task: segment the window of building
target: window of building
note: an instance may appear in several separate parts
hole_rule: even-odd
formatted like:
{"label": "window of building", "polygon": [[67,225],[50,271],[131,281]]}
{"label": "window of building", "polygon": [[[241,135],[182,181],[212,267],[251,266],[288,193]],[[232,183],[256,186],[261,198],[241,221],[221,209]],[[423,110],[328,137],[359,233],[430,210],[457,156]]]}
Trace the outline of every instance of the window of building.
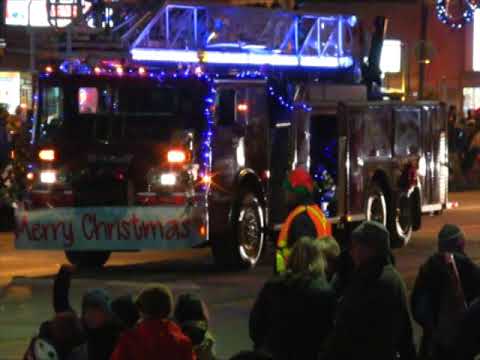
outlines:
{"label": "window of building", "polygon": [[480,72],[480,9],[475,10],[474,21],[474,28],[473,49],[473,70],[477,72]]}
{"label": "window of building", "polygon": [[463,89],[464,105],[464,113],[467,114],[468,110],[474,110],[480,108],[480,87],[468,87]]}
{"label": "window of building", "polygon": [[385,40],[383,45],[380,63],[380,68],[383,73],[401,73],[402,44],[400,40]]}
{"label": "window of building", "polygon": [[[47,0],[6,0],[5,25],[22,26],[49,27],[47,8]],[[57,24],[61,27],[66,26],[71,22],[68,18],[73,18],[77,16],[75,6],[69,6],[72,4],[76,4],[77,0],[64,0],[60,5],[56,7],[58,13],[57,16],[61,16],[63,19],[58,20]],[[82,0],[83,11],[85,12],[90,8],[90,4]]]}

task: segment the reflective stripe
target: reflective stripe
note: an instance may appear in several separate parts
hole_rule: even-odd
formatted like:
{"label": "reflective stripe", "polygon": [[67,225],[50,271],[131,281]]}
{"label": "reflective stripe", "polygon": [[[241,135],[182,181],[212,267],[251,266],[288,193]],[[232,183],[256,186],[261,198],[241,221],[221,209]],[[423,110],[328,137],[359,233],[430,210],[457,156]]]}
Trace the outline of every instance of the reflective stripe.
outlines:
{"label": "reflective stripe", "polygon": [[297,216],[306,211],[307,214],[314,224],[315,226],[318,238],[332,234],[331,225],[322,211],[317,205],[301,205],[294,209],[287,218],[282,227],[277,241],[276,260],[276,268],[279,273],[286,271],[286,265],[291,252],[291,250],[288,246],[288,234],[292,223]]}

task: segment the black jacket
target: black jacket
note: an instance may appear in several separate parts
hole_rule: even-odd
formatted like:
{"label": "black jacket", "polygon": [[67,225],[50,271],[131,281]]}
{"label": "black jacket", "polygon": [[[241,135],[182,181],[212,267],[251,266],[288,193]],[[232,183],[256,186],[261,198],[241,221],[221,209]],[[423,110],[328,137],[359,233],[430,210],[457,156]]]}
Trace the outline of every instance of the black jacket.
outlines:
{"label": "black jacket", "polygon": [[389,360],[396,359],[396,354],[400,355],[401,360],[416,359],[415,349],[407,304],[406,291],[403,281],[388,258],[378,258],[355,271],[350,283],[346,289],[343,297],[340,301],[333,333],[327,342],[326,350],[323,359],[334,360],[366,359],[371,360]]}
{"label": "black jacket", "polygon": [[288,273],[266,282],[255,303],[250,316],[250,336],[257,348],[265,350],[272,354],[275,360],[295,360],[300,359],[304,360],[317,359],[325,339],[332,329],[335,300],[334,294],[324,277],[296,276]]}
{"label": "black jacket", "polygon": [[[85,329],[86,335],[88,354],[88,360],[109,360],[112,353],[115,348],[119,338],[124,329],[120,322],[113,318],[101,328],[97,329]],[[60,271],[55,279],[54,286],[53,303],[55,312],[58,313],[68,311],[75,312],[71,306],[69,300],[69,293],[71,278],[70,272],[66,271]]]}
{"label": "black jacket", "polygon": [[[433,332],[437,325],[440,310],[443,291],[446,287],[449,280],[448,270],[443,261],[443,255],[440,253],[436,253],[427,260],[425,264],[421,266],[411,296],[411,306],[413,318],[423,329],[423,333],[420,350],[422,357],[432,350]],[[467,305],[480,295],[480,269],[468,257],[460,253],[455,253],[454,256]]]}
{"label": "black jacket", "polygon": [[456,360],[473,360],[477,354],[480,354],[480,299],[477,299],[468,309],[461,324],[458,338],[456,346]]}

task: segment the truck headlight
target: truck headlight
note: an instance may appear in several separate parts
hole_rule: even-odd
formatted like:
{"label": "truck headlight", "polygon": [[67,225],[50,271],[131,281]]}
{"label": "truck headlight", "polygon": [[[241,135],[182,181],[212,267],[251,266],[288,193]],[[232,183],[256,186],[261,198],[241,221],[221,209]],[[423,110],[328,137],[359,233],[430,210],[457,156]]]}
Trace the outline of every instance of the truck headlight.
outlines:
{"label": "truck headlight", "polygon": [[56,171],[48,170],[44,171],[41,171],[40,174],[40,182],[44,184],[53,184],[57,182],[57,175]]}
{"label": "truck headlight", "polygon": [[177,178],[176,174],[170,173],[165,173],[160,175],[160,184],[163,186],[172,186],[176,185],[177,179]]}

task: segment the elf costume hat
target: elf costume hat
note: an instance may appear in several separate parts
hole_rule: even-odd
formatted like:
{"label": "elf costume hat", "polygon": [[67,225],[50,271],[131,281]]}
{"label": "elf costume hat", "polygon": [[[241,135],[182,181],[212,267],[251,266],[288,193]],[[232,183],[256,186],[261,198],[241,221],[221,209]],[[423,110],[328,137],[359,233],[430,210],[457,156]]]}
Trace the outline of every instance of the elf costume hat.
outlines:
{"label": "elf costume hat", "polygon": [[300,195],[311,195],[314,191],[315,187],[315,183],[310,175],[304,168],[298,168],[292,171],[291,171],[288,177],[284,182],[284,186],[286,190]]}

